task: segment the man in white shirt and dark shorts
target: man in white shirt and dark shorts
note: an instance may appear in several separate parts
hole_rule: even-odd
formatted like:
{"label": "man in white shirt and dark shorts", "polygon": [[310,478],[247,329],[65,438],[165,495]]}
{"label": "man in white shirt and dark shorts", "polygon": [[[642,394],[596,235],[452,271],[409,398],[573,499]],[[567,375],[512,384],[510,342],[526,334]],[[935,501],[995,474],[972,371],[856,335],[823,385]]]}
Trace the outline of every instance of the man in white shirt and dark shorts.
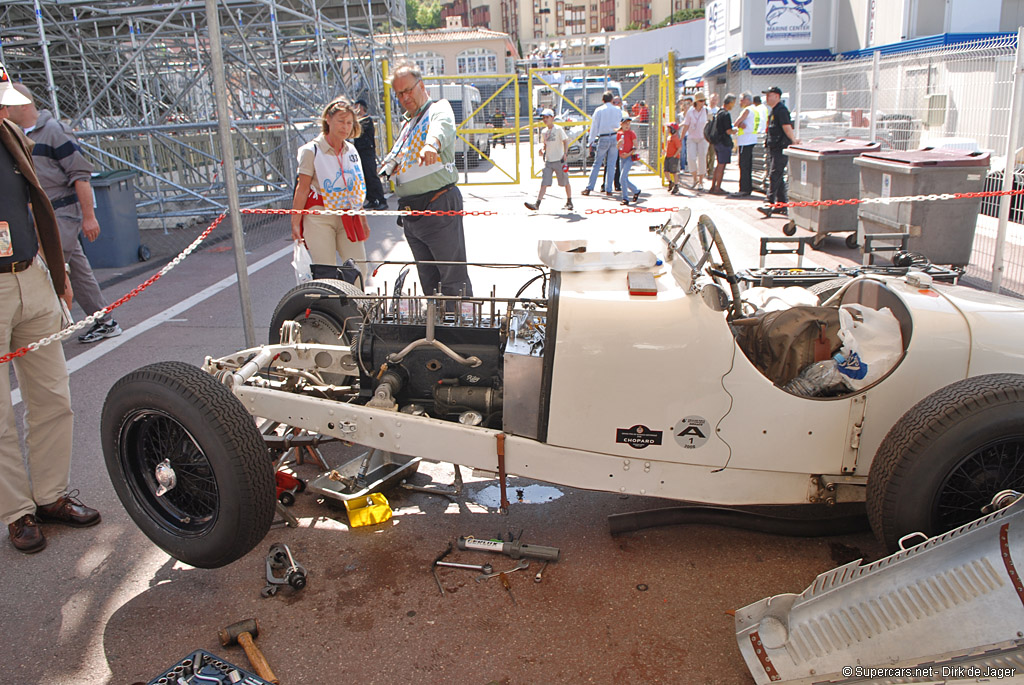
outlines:
{"label": "man in white shirt and dark shorts", "polygon": [[536,202],[532,203],[526,202],[525,206],[532,211],[538,210],[547,189],[552,183],[552,174],[558,179],[558,184],[566,190],[566,202],[563,208],[572,212],[573,208],[569,178],[565,167],[568,148],[567,136],[563,128],[554,126],[554,112],[550,109],[543,109],[540,114],[545,127],[540,134],[541,144],[540,153],[545,162],[542,173],[541,185]]}

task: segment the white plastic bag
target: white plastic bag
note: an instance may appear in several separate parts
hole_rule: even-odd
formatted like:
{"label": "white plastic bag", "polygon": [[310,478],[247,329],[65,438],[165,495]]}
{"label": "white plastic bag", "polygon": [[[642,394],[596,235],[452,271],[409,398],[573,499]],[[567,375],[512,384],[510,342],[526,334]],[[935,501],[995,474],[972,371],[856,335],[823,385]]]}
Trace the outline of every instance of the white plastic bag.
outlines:
{"label": "white plastic bag", "polygon": [[846,358],[839,366],[840,372],[849,377],[849,384],[856,390],[866,387],[885,375],[898,363],[903,351],[903,346],[900,325],[889,308],[877,310],[855,303],[841,306],[839,312],[840,326],[839,337],[842,342],[841,354]]}
{"label": "white plastic bag", "polygon": [[293,258],[291,263],[295,271],[297,285],[312,279],[311,270],[312,261],[308,250],[302,241],[296,240],[293,244]]}

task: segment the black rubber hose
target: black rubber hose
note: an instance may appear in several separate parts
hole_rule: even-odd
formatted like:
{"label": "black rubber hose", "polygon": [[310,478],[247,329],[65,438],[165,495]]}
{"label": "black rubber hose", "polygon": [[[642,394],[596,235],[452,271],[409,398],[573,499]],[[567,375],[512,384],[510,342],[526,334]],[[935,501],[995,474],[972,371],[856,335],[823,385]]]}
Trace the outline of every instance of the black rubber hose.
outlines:
{"label": "black rubber hose", "polygon": [[[670,525],[691,524],[715,525],[793,537],[815,537],[856,533],[869,530],[869,523],[862,505],[844,513],[831,511],[829,516],[816,515],[808,516],[806,511],[799,517],[720,507],[696,505],[687,505],[609,515],[608,519],[610,531],[612,535],[649,528]],[[828,510],[813,506],[814,513],[819,514]],[[807,509],[814,505],[803,505]]]}

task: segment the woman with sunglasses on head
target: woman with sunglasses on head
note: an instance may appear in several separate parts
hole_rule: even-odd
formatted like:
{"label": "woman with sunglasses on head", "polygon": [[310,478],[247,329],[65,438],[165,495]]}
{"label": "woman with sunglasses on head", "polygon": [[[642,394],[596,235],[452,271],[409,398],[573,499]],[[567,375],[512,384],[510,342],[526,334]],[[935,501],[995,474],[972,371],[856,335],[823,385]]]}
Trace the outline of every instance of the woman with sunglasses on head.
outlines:
{"label": "woman with sunglasses on head", "polygon": [[[345,97],[338,97],[326,106],[321,117],[321,133],[298,150],[298,174],[292,209],[362,210],[366,195],[366,185],[358,152],[350,141],[359,136],[360,128],[354,106]],[[359,269],[365,281],[366,273],[365,241],[369,234],[365,216],[323,214],[307,215],[293,214],[291,218],[292,240],[304,240],[314,264],[336,264],[337,255],[344,261],[351,258]]]}

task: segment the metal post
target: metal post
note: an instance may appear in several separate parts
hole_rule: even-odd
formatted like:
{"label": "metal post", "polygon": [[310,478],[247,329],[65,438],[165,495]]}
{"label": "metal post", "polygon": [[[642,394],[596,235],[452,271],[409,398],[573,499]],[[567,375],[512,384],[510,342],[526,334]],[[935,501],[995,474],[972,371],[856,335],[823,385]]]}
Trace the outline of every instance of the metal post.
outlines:
{"label": "metal post", "polygon": [[516,166],[516,183],[520,183],[520,148],[519,143],[521,118],[522,114],[520,110],[519,81],[518,73],[514,77],[514,134],[513,132]]}
{"label": "metal post", "polygon": [[240,208],[237,179],[234,173],[235,160],[232,142],[231,121],[231,114],[228,103],[217,0],[205,0],[209,43],[217,111],[218,131],[222,160],[222,167],[226,186],[229,215],[231,222],[240,300],[245,338],[247,348],[255,346],[255,338]]}
{"label": "metal post", "polygon": [[801,103],[802,87],[803,65],[798,62],[796,68],[796,80],[794,100],[793,117],[794,136],[798,139],[800,138],[800,119]]}
{"label": "metal post", "polygon": [[[73,18],[76,36],[78,41],[78,49],[82,67],[82,71],[86,93],[87,101],[92,101],[92,92],[88,66],[83,47],[83,42],[79,24],[79,19],[77,14],[77,10],[73,9]],[[90,126],[95,128],[98,124],[94,116]]]}
{"label": "metal post", "polygon": [[[1024,40],[1024,27],[1018,28],[1014,66],[1011,105],[1009,112],[1009,122],[1005,152],[1006,158],[1002,186],[1001,190],[1005,192],[1013,190],[1013,184],[1015,167],[1016,147],[1020,132],[1019,118],[1023,108],[1022,97],[1024,93],[1024,52],[1021,45]],[[992,292],[999,292],[1005,267],[1004,260],[1005,245],[1007,237],[1008,222],[1012,196],[1005,195],[1000,197],[998,224],[992,270]]]}
{"label": "metal post", "polygon": [[[389,69],[390,65],[388,59],[383,59],[381,65],[381,72],[383,85],[384,101],[385,133],[386,145],[386,149],[389,153],[394,143],[393,121],[392,112],[392,100]],[[392,181],[388,180],[389,189],[394,189]]]}
{"label": "metal post", "polygon": [[877,133],[877,118],[878,94],[880,75],[880,53],[876,49],[873,54],[870,85],[869,112],[869,140],[873,142],[876,141]]}
{"label": "metal post", "polygon": [[279,105],[284,123],[284,143],[288,161],[287,169],[290,177],[295,177],[297,159],[292,147],[292,139],[293,131],[287,92],[285,85],[283,70],[280,53],[277,12],[277,3],[273,2],[271,6],[271,24],[273,45],[280,100]]}
{"label": "metal post", "polygon": [[41,14],[40,0],[34,0],[34,8],[40,42],[42,48],[45,71],[47,79],[47,83],[51,98],[52,113],[54,118],[59,121],[61,116],[57,94],[52,71],[49,52],[49,47],[45,32]]}

